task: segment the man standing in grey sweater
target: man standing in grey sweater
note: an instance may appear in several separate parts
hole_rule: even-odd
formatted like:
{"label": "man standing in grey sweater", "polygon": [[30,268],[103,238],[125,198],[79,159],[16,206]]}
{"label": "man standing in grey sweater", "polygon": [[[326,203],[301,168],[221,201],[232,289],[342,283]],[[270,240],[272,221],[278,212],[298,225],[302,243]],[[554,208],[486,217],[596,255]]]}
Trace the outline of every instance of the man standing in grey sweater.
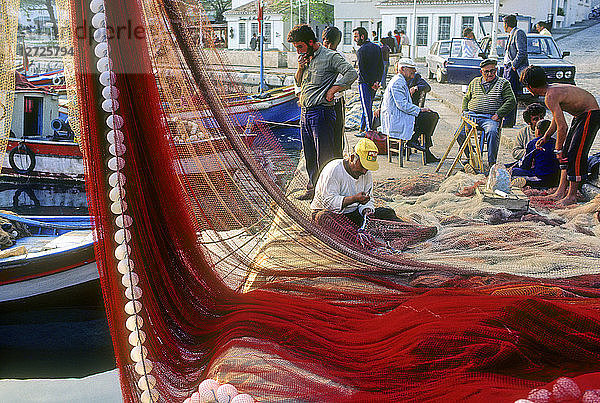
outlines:
{"label": "man standing in grey sweater", "polygon": [[294,45],[299,55],[298,66],[295,76],[295,82],[301,89],[299,95],[299,102],[301,109],[301,137],[309,180],[306,191],[297,197],[301,200],[311,200],[314,196],[314,188],[317,182],[321,169],[331,160],[335,158],[334,124],[336,119],[335,104],[335,94],[350,87],[357,77],[356,71],[344,58],[340,53],[323,47],[317,40],[312,28],[305,24],[295,26],[288,34],[287,40]]}

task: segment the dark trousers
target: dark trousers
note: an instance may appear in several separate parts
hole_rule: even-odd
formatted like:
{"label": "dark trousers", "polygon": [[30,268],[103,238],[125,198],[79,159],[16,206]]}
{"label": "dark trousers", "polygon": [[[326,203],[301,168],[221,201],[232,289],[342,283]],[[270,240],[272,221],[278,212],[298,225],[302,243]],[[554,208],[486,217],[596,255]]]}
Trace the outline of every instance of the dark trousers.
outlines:
{"label": "dark trousers", "polygon": [[[374,211],[374,218],[379,219],[393,221],[397,221],[399,220],[394,210],[390,208],[386,207],[377,207]],[[361,227],[364,221],[364,217],[357,209],[349,213],[344,214],[344,216],[354,223],[356,226]]]}
{"label": "dark trousers", "polygon": [[[509,67],[505,66],[503,74],[503,77],[509,81],[514,94],[517,99],[522,95],[522,91],[523,87],[520,81],[518,73],[513,69]],[[513,127],[516,122],[517,106],[503,118],[503,127]]]}
{"label": "dark trousers", "polygon": [[319,105],[302,109],[300,121],[301,127],[301,137],[309,180],[307,188],[314,188],[317,182],[320,171],[326,164],[334,158],[334,127],[336,114],[333,106],[328,106]]}
{"label": "dark trousers", "polygon": [[424,147],[429,148],[433,145],[432,138],[434,132],[436,127],[439,120],[439,114],[435,112],[431,111],[432,112],[420,112],[418,116],[416,117],[414,127],[414,133],[410,141],[419,142],[419,136],[424,133],[425,142]]}
{"label": "dark trousers", "polygon": [[383,62],[384,66],[383,74],[381,80],[381,88],[385,90],[385,89],[387,85],[387,76],[389,68],[389,61],[385,61]]}
{"label": "dark trousers", "polygon": [[359,92],[362,109],[362,114],[361,118],[360,131],[372,131],[373,115],[373,99],[375,95],[375,90],[373,90],[372,86],[367,83],[359,83]]}
{"label": "dark trousers", "polygon": [[534,170],[529,170],[517,167],[514,167],[511,172],[511,177],[526,177],[526,185],[535,188],[548,188],[557,186],[559,181],[559,170],[554,174],[543,175],[541,176],[536,176]]}
{"label": "dark trousers", "polygon": [[337,159],[343,158],[343,138],[345,122],[345,101],[343,97],[338,99],[334,106],[335,110],[336,116],[334,127],[334,137],[333,150],[334,158]]}
{"label": "dark trousers", "polygon": [[569,181],[580,182],[587,178],[588,164],[588,157],[590,149],[594,141],[596,134],[600,128],[600,110],[591,110],[577,116],[572,120],[571,125],[563,146],[563,158],[559,161],[561,170],[567,170],[567,178]]}

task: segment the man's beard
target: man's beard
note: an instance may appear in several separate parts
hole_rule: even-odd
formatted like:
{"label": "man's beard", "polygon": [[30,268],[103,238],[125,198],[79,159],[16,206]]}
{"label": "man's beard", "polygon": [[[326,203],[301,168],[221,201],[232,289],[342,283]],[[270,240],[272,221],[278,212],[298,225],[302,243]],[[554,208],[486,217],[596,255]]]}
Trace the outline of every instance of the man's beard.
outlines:
{"label": "man's beard", "polygon": [[313,56],[315,51],[313,47],[312,46],[308,46],[306,53],[305,52],[306,57],[310,57]]}

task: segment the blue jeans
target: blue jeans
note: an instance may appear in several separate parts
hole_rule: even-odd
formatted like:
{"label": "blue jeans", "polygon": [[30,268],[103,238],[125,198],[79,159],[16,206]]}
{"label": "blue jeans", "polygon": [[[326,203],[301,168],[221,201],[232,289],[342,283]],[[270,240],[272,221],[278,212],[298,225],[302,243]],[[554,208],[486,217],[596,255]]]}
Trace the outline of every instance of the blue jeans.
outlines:
{"label": "blue jeans", "polygon": [[[487,144],[488,160],[489,168],[496,163],[500,140],[499,126],[499,122],[492,119],[490,114],[481,114],[470,112],[464,112],[464,115],[473,121],[483,129],[483,133],[480,137],[480,141],[479,145],[482,152],[485,144]],[[466,134],[464,126],[458,138],[459,143],[462,145],[465,140]]]}
{"label": "blue jeans", "polygon": [[362,110],[361,122],[360,127],[360,131],[365,131],[363,130],[372,131],[373,115],[373,99],[375,94],[375,90],[373,90],[371,85],[364,83],[359,83],[359,93],[361,102]]}
{"label": "blue jeans", "polygon": [[317,105],[312,107],[302,108],[300,121],[301,127],[301,137],[309,180],[307,188],[315,188],[321,169],[330,161],[335,158],[334,133],[334,126],[336,118],[335,108],[331,106]]}

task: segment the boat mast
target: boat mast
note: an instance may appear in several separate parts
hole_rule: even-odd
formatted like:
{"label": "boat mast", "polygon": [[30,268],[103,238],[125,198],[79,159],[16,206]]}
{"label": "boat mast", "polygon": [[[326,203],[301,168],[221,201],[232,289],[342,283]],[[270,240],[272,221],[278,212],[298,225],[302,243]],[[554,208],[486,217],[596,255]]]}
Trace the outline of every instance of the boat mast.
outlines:
{"label": "boat mast", "polygon": [[262,0],[258,0],[258,10],[259,32],[260,54],[260,75],[259,94],[261,95],[263,94],[264,86],[264,49],[263,26],[263,7]]}
{"label": "boat mast", "polygon": [[499,0],[494,0],[493,15],[492,21],[491,40],[490,52],[489,57],[492,58],[497,59],[497,38],[498,34],[499,12]]}

